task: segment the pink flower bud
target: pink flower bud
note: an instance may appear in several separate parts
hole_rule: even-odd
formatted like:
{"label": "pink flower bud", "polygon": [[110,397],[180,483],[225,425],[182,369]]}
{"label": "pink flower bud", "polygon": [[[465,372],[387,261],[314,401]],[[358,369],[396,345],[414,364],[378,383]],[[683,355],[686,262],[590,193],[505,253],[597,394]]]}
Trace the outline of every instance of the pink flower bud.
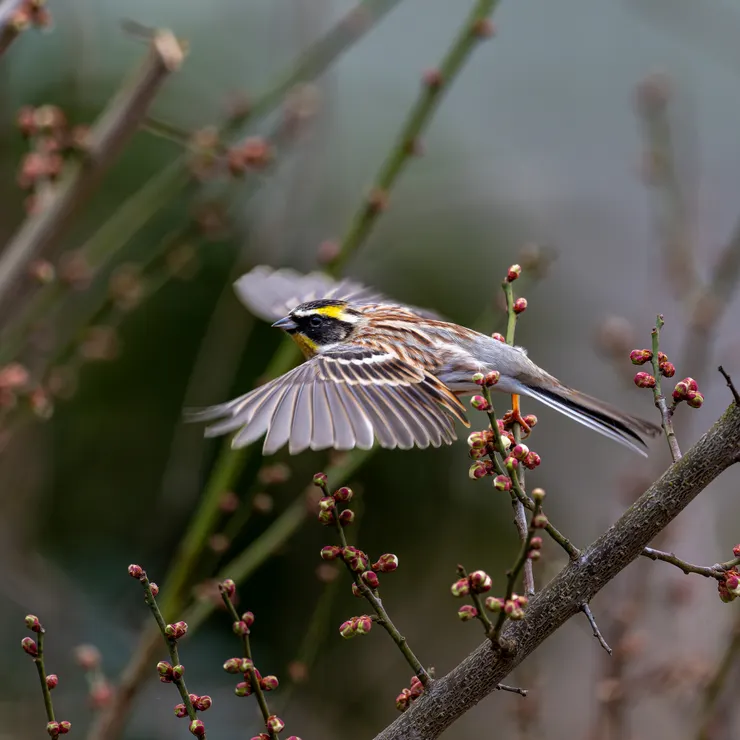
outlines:
{"label": "pink flower bud", "polygon": [[333,512],[328,510],[320,510],[318,516],[318,522],[324,526],[328,526],[334,524],[334,520],[335,521]]}
{"label": "pink flower bud", "polygon": [[370,616],[364,615],[356,618],[356,628],[357,634],[362,635],[369,633],[372,628],[372,620]]}
{"label": "pink flower bud", "polygon": [[526,445],[522,444],[517,444],[511,451],[511,455],[516,459],[520,461],[525,459],[529,453],[529,449]]}
{"label": "pink flower bud", "polygon": [[491,409],[491,405],[484,397],[479,395],[474,395],[471,400],[471,406],[475,409],[481,411],[487,411]]}
{"label": "pink flower bud", "polygon": [[472,377],[471,379],[476,385],[483,386],[485,377],[483,373],[479,372],[476,372]]}
{"label": "pink flower bud", "polygon": [[508,456],[504,461],[504,465],[509,473],[512,473],[516,471],[518,467],[518,460],[512,456]]}
{"label": "pink flower bud", "polygon": [[279,685],[279,682],[277,677],[273,675],[269,675],[262,678],[259,683],[261,688],[265,691],[272,691],[277,689]]}
{"label": "pink flower bud", "polygon": [[331,511],[336,507],[336,503],[333,497],[329,496],[326,496],[319,499],[318,504],[320,511]]}
{"label": "pink flower bud", "polygon": [[687,405],[693,408],[699,408],[703,405],[704,399],[704,395],[697,391],[690,391],[686,399]]}
{"label": "pink flower bud", "polygon": [[494,478],[493,484],[496,489],[502,491],[507,491],[511,489],[512,485],[511,479],[507,476],[503,475],[499,475]]}
{"label": "pink flower bud", "polygon": [[528,414],[523,417],[523,421],[530,429],[537,425],[538,419],[536,415],[532,414]]}
{"label": "pink flower bud", "polygon": [[544,489],[539,487],[532,490],[531,495],[533,500],[537,503],[542,503],[546,497],[546,493]]}
{"label": "pink flower bud", "polygon": [[424,687],[420,680],[417,676],[412,676],[410,683],[410,696],[412,700],[418,698],[424,691]]}
{"label": "pink flower bud", "polygon": [[328,561],[332,561],[341,555],[342,551],[342,547],[331,545],[322,547],[320,554],[322,560]]}
{"label": "pink flower bud", "polygon": [[194,736],[199,737],[203,737],[206,733],[205,724],[200,720],[197,719],[190,722],[189,726],[189,730]]}
{"label": "pink flower bud", "polygon": [[530,470],[533,470],[541,464],[541,458],[539,454],[531,450],[522,462],[523,465]]}
{"label": "pink flower bud", "polygon": [[174,710],[176,717],[181,718],[188,716],[187,710],[186,706],[182,703],[175,705]]}
{"label": "pink flower bud", "polygon": [[38,648],[36,643],[31,637],[26,637],[22,639],[21,644],[24,651],[29,655],[34,658],[38,656]]}
{"label": "pink flower bud", "polygon": [[514,264],[509,267],[506,279],[509,283],[513,282],[520,277],[522,268],[519,264]]}
{"label": "pink flower bud", "polygon": [[530,545],[531,549],[536,550],[540,550],[542,546],[543,542],[541,537],[533,537],[530,542]]}
{"label": "pink flower bud", "polygon": [[464,597],[470,593],[470,584],[468,578],[461,578],[452,584],[451,588],[451,592],[453,596],[458,597]]}
{"label": "pink flower bud", "polygon": [[524,297],[520,297],[515,300],[513,306],[513,310],[516,315],[523,313],[527,309],[528,303]]}
{"label": "pink flower bud", "polygon": [[313,483],[314,485],[322,488],[326,486],[328,480],[328,476],[322,472],[318,472],[313,477]]}
{"label": "pink flower bud", "polygon": [[58,737],[61,731],[60,728],[60,723],[56,721],[51,721],[47,723],[46,730],[50,737],[54,738]]}
{"label": "pink flower bud", "polygon": [[156,666],[159,676],[170,680],[172,679],[173,667],[169,662],[165,661],[159,661]]}
{"label": "pink flower bud", "polygon": [[497,332],[491,335],[494,340],[499,341],[503,343],[507,343],[505,337],[501,334]]}
{"label": "pink flower bud", "polygon": [[352,500],[353,496],[353,492],[350,488],[345,486],[338,489],[333,495],[335,502],[348,503]]}
{"label": "pink flower bud", "polygon": [[339,518],[339,522],[341,526],[345,527],[353,523],[355,519],[355,512],[350,509],[346,509],[340,513]]}
{"label": "pink flower bud", "polygon": [[356,636],[356,623],[354,619],[350,620],[347,620],[341,624],[339,630],[341,636],[345,639],[350,639]]}
{"label": "pink flower bud", "polygon": [[740,544],[738,544],[734,546],[732,551],[734,556],[737,557],[735,558],[740,557]]}
{"label": "pink flower bud", "polygon": [[240,620],[233,623],[232,625],[232,629],[235,634],[239,636],[245,636],[249,634],[249,628],[245,622]]}
{"label": "pink flower bud", "polygon": [[484,604],[486,608],[490,611],[494,613],[498,613],[502,611],[504,607],[504,603],[503,599],[491,596],[486,598]]}
{"label": "pink flower bud", "polygon": [[363,593],[355,583],[353,582],[351,585],[351,591],[353,596],[360,598],[363,596]]}
{"label": "pink flower bud", "polygon": [[634,382],[637,387],[644,388],[654,388],[656,384],[655,378],[650,374],[646,372],[638,372],[634,377]]}
{"label": "pink flower bud", "polygon": [[365,584],[372,589],[377,589],[379,585],[379,580],[377,574],[371,570],[367,570],[362,573],[361,577]]}
{"label": "pink flower bud", "polygon": [[59,734],[67,734],[71,729],[71,722],[66,720],[61,720],[63,721],[59,721]]}
{"label": "pink flower bud", "polygon": [[234,690],[235,695],[239,697],[246,697],[251,695],[252,689],[251,682],[239,682],[236,686]]}
{"label": "pink flower bud", "polygon": [[223,670],[231,674],[237,674],[242,672],[240,667],[241,665],[241,658],[234,657],[227,660],[223,665]]}
{"label": "pink flower bud", "polygon": [[25,618],[25,624],[28,629],[34,632],[39,633],[43,632],[43,628],[37,616],[29,614]]}
{"label": "pink flower bud", "polygon": [[172,676],[173,680],[179,680],[183,677],[185,670],[183,665],[178,665],[172,666]]}
{"label": "pink flower bud", "polygon": [[255,621],[255,615],[250,611],[245,611],[241,616],[241,621],[245,622],[247,626],[251,628]]}
{"label": "pink flower bud", "polygon": [[659,369],[662,375],[667,378],[672,378],[675,374],[675,367],[671,362],[666,361],[659,365]]}
{"label": "pink flower bud", "polygon": [[46,676],[46,685],[49,690],[53,690],[58,684],[59,680],[57,674],[50,674]]}
{"label": "pink flower bud", "polygon": [[133,578],[139,579],[145,574],[144,570],[141,566],[134,564],[128,565],[128,574]]}
{"label": "pink flower bud", "polygon": [[690,377],[686,377],[683,381],[687,386],[689,392],[696,391],[698,390],[698,386],[697,381]]}
{"label": "pink flower bud", "polygon": [[469,469],[469,477],[474,480],[478,480],[486,476],[489,472],[489,468],[485,461],[481,460],[477,460]]}
{"label": "pink flower bud", "polygon": [[530,560],[535,561],[539,560],[541,557],[541,552],[538,550],[530,550],[527,554],[527,558]]}
{"label": "pink flower bud", "polygon": [[635,365],[642,365],[648,362],[652,359],[652,352],[647,349],[635,349],[630,352],[630,358],[631,362]]}
{"label": "pink flower bud", "polygon": [[687,383],[684,381],[679,381],[675,386],[672,395],[674,401],[679,402],[686,399],[689,391]]}
{"label": "pink flower bud", "polygon": [[486,435],[482,432],[474,432],[469,435],[467,441],[469,448],[474,449],[484,449],[486,445]]}
{"label": "pink flower bud", "polygon": [[195,701],[193,702],[193,706],[197,712],[204,712],[211,708],[213,704],[213,699],[207,694],[197,697]]}
{"label": "pink flower bud", "polygon": [[458,611],[458,616],[461,621],[468,621],[473,619],[478,616],[478,610],[474,606],[470,605],[463,605]]}
{"label": "pink flower bud", "polygon": [[150,582],[150,589],[153,597],[155,598],[158,596],[159,592],[159,587],[156,583],[152,582]]}
{"label": "pink flower bud", "polygon": [[386,553],[381,555],[376,563],[372,566],[374,570],[386,573],[395,571],[399,565],[399,560],[398,556],[392,553]]}
{"label": "pink flower bud", "polygon": [[231,579],[226,579],[220,583],[220,588],[225,595],[230,599],[232,599],[236,592],[236,586],[235,582]]}
{"label": "pink flower bud", "polygon": [[409,689],[404,689],[396,698],[396,707],[401,713],[407,710],[409,706],[411,698]]}
{"label": "pink flower bud", "polygon": [[469,575],[469,579],[471,590],[475,593],[482,593],[490,590],[492,586],[492,578],[484,571],[478,570],[473,572]]}
{"label": "pink flower bud", "polygon": [[188,626],[184,621],[179,621],[175,623],[166,625],[165,632],[166,637],[175,640],[184,637],[187,632]]}
{"label": "pink flower bud", "polygon": [[541,513],[532,518],[532,524],[533,528],[545,528],[549,522],[547,516]]}
{"label": "pink flower bud", "polygon": [[499,382],[500,378],[500,372],[495,370],[486,374],[484,380],[483,384],[487,387],[493,387]]}

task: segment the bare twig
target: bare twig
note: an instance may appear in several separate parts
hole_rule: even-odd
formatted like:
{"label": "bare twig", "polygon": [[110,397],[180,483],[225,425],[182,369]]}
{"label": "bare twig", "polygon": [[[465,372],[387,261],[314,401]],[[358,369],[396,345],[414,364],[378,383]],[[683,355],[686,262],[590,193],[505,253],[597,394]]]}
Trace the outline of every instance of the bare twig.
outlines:
{"label": "bare twig", "polygon": [[654,402],[660,413],[662,425],[669,447],[673,461],[677,462],[681,457],[681,452],[679,447],[672,420],[673,410],[669,408],[661,389],[661,380],[662,374],[659,357],[660,339],[660,331],[665,323],[662,315],[658,315],[656,319],[656,327],[651,331],[652,343],[652,362],[655,385],[653,389]]}
{"label": "bare twig", "polygon": [[642,552],[643,548],[716,478],[733,463],[740,440],[740,408],[733,403],[716,423],[678,462],[673,464],[620,518],[576,560],[572,561],[529,602],[526,620],[510,623],[502,636],[515,650],[491,653],[488,639],[447,675],[439,679],[400,717],[376,736],[375,740],[434,740],[458,718],[488,694],[530,654]]}
{"label": "bare twig", "polygon": [[641,555],[652,560],[665,562],[674,565],[686,574],[697,574],[702,576],[719,580],[723,580],[727,571],[740,564],[740,557],[726,562],[716,564],[712,566],[700,566],[681,559],[672,553],[665,552],[648,547],[645,547],[641,553]]}
{"label": "bare twig", "polygon": [[180,67],[184,58],[183,49],[170,31],[157,31],[152,40],[147,57],[132,82],[124,86],[103,112],[89,134],[84,159],[69,164],[46,207],[37,215],[28,218],[0,255],[0,304],[6,302],[11,288],[17,284],[29,262],[44,253],[52,244],[56,245],[78,209],[94,190],[102,175],[115,160],[123,147],[139,126],[148,107],[166,78]]}
{"label": "bare twig", "polygon": [[593,636],[597,639],[602,648],[611,656],[613,651],[604,638],[596,622],[590,607],[587,603],[581,604],[581,610],[585,615],[588,620],[593,632]]}
{"label": "bare twig", "polygon": [[499,683],[495,688],[495,690],[500,691],[504,691],[518,694],[524,698],[528,695],[528,690],[518,687]]}
{"label": "bare twig", "polygon": [[736,404],[740,406],[740,395],[735,387],[730,375],[726,372],[722,366],[720,365],[717,370],[721,373],[725,380],[727,385],[731,392]]}

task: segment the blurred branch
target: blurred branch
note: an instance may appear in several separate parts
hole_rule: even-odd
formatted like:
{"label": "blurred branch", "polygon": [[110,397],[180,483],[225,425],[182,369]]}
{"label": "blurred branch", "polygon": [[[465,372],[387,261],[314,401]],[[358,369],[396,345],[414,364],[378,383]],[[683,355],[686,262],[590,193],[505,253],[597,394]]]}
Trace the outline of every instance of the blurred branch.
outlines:
{"label": "blurred branch", "polygon": [[460,30],[458,36],[444,57],[438,68],[429,71],[424,75],[422,92],[410,111],[394,146],[388,154],[377,175],[369,195],[354,216],[337,254],[328,266],[335,271],[339,269],[366,238],[376,223],[378,215],[386,208],[390,191],[408,162],[419,150],[419,137],[428,125],[442,98],[449,89],[478,42],[492,34],[492,26],[488,18],[497,5],[498,0],[478,0]]}
{"label": "blurred branch", "polygon": [[519,664],[620,572],[641,553],[644,547],[717,477],[735,462],[740,441],[740,409],[733,403],[706,434],[632,505],[612,527],[586,549],[578,560],[571,561],[550,583],[531,600],[524,621],[510,623],[501,638],[514,649],[492,655],[489,641],[485,642],[447,675],[437,680],[409,710],[376,736],[376,740],[434,740],[458,718],[491,692]]}
{"label": "blurred branch", "polygon": [[146,111],[165,79],[180,67],[184,58],[184,52],[170,31],[158,31],[152,40],[147,58],[131,82],[124,86],[105,109],[89,134],[81,161],[68,165],[65,174],[40,213],[27,219],[0,255],[0,305],[7,301],[10,290],[18,283],[30,261],[42,255],[47,248],[57,244],[78,209],[93,192],[103,174],[115,160],[123,147],[137,129]]}
{"label": "blurred branch", "polygon": [[49,25],[49,15],[43,3],[38,0],[1,0],[0,5],[0,56],[4,53],[17,37],[31,25],[42,26]]}

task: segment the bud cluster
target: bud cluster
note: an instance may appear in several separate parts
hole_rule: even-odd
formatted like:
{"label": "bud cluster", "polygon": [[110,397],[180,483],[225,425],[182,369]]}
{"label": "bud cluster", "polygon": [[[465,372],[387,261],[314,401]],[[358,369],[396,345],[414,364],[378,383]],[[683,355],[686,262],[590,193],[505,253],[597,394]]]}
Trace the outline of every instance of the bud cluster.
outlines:
{"label": "bud cluster", "polygon": [[718,591],[720,598],[723,602],[728,603],[736,599],[740,594],[740,572],[736,566],[726,572],[723,579],[718,581]]}
{"label": "bud cluster", "polygon": [[407,710],[412,702],[419,698],[424,691],[424,687],[421,681],[417,676],[413,676],[411,679],[409,688],[404,688],[396,698],[396,706],[399,711],[403,712]]}
{"label": "bud cluster", "polygon": [[452,595],[459,598],[464,597],[470,594],[481,594],[489,591],[492,587],[492,579],[485,571],[477,570],[457,580],[452,584],[451,589]]}
{"label": "bud cluster", "polygon": [[676,404],[684,401],[692,408],[699,408],[703,405],[704,399],[703,394],[699,392],[697,383],[692,377],[687,377],[677,383],[672,394],[673,399]]}
{"label": "bud cluster", "polygon": [[345,527],[353,523],[355,519],[355,512],[348,508],[341,510],[338,504],[348,504],[353,499],[353,490],[345,486],[338,489],[330,495],[328,491],[326,474],[322,472],[314,475],[313,484],[321,489],[325,495],[318,500],[318,520],[323,526],[338,525]]}
{"label": "bud cluster", "polygon": [[250,170],[261,170],[270,165],[274,158],[274,150],[272,146],[265,138],[258,136],[252,136],[247,138],[242,142],[229,149],[227,156],[227,165],[230,173],[237,178]]}
{"label": "bud cluster", "polygon": [[339,630],[341,636],[347,640],[359,635],[365,635],[371,630],[373,621],[372,617],[367,615],[353,617],[341,624]]}
{"label": "bud cluster", "polygon": [[61,721],[51,721],[47,723],[47,732],[51,738],[57,738],[59,735],[66,734],[71,730],[71,722],[65,720]]}
{"label": "bud cluster", "polygon": [[500,598],[491,596],[486,598],[484,602],[485,608],[495,614],[504,612],[508,618],[515,621],[523,619],[525,615],[524,610],[528,604],[528,600],[526,596],[520,596],[513,593],[511,599],[507,600]]}

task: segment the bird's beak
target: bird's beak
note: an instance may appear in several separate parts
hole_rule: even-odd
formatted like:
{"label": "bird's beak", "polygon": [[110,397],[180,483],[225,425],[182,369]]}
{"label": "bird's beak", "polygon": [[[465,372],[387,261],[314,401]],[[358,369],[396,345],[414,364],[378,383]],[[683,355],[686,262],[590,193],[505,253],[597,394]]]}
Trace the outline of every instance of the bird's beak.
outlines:
{"label": "bird's beak", "polygon": [[278,328],[290,333],[298,328],[297,325],[289,315],[275,322],[272,326],[274,328]]}

